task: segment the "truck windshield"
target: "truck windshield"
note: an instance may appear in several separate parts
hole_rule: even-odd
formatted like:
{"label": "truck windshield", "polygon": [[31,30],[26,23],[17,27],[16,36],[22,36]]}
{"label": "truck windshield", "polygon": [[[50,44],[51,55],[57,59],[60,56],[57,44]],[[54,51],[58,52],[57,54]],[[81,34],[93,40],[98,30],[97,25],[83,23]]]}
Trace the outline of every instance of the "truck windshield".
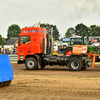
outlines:
{"label": "truck windshield", "polygon": [[70,41],[71,46],[72,45],[83,44],[83,42],[82,38],[71,38]]}
{"label": "truck windshield", "polygon": [[30,36],[23,36],[19,38],[19,43],[29,43],[30,41]]}

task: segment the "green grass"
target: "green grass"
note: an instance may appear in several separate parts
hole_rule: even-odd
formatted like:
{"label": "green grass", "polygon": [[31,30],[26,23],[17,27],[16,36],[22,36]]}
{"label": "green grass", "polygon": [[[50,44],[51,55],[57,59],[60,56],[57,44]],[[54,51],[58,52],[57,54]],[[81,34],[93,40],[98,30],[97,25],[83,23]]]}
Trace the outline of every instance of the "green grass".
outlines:
{"label": "green grass", "polygon": [[17,63],[17,60],[13,60],[12,62],[12,60],[9,62],[13,63]]}

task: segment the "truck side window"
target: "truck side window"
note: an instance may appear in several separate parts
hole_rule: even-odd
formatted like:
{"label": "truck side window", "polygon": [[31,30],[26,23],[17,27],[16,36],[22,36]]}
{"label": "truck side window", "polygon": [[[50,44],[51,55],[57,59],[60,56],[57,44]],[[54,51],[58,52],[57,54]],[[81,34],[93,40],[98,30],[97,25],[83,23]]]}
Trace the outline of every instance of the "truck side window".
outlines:
{"label": "truck side window", "polygon": [[20,37],[20,43],[29,43],[30,41],[30,36],[22,36],[24,37]]}

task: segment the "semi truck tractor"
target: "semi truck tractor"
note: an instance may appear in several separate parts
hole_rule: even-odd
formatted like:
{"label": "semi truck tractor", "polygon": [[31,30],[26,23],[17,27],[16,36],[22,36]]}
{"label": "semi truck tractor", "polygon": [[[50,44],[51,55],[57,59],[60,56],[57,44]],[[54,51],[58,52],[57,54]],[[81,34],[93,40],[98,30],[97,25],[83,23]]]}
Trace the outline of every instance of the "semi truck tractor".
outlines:
{"label": "semi truck tractor", "polygon": [[[18,42],[17,52],[18,58],[18,64],[20,64],[24,63],[26,68],[27,69],[29,70],[42,69],[47,65],[51,65],[49,66],[56,65],[64,65],[68,66],[70,70],[77,71],[84,69],[89,66],[92,65],[92,61],[91,57],[92,56],[88,57],[88,54],[85,55],[84,53],[88,53],[87,52],[87,46],[85,45],[74,47],[73,46],[73,51],[72,51],[73,53],[69,56],[65,56],[67,55],[61,54],[53,55],[53,29],[51,29],[51,38],[49,42],[49,34],[47,33],[47,29],[38,27],[24,27],[26,28],[22,28],[20,35],[19,33]],[[77,48],[78,48],[79,52],[77,52]]]}

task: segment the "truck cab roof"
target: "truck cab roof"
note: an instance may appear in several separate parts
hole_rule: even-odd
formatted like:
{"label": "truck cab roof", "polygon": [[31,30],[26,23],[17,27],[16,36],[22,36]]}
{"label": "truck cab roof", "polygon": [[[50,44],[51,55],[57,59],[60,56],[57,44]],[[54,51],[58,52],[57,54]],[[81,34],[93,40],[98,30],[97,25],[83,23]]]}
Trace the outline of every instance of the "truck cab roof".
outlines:
{"label": "truck cab roof", "polygon": [[[32,34],[30,35],[34,34],[43,33],[44,35],[44,28],[36,27],[27,27],[29,28],[26,27],[24,28],[22,28],[21,33],[20,32],[19,36],[22,35],[27,35]],[[45,32],[47,33],[46,29]]]}

